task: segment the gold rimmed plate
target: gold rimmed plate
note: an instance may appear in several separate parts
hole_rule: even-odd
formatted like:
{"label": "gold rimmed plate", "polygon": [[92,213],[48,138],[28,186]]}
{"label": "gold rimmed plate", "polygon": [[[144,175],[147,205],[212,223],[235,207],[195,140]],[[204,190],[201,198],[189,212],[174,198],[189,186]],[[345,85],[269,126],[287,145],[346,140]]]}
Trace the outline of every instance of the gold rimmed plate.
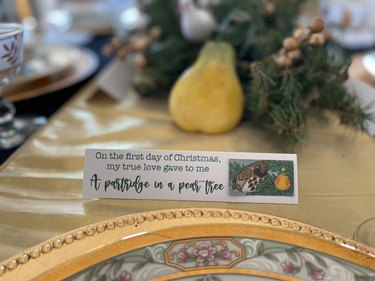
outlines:
{"label": "gold rimmed plate", "polygon": [[32,44],[24,46],[24,55],[22,67],[18,75],[12,81],[12,86],[18,86],[22,84],[29,83],[44,78],[52,76],[56,77],[69,68],[80,58],[80,50],[74,47],[61,45],[43,44]]}
{"label": "gold rimmed plate", "polygon": [[75,84],[87,78],[95,72],[99,65],[99,59],[97,55],[89,49],[81,48],[79,51],[79,55],[71,66],[65,69],[62,69],[58,74],[53,76],[39,77],[40,78],[26,83],[14,84],[10,83],[4,90],[4,95],[10,102],[15,102],[32,98],[47,94],[49,94]]}
{"label": "gold rimmed plate", "polygon": [[3,262],[0,269],[1,275],[0,280],[14,280],[21,276],[26,280],[184,280],[356,280],[372,280],[375,276],[375,249],[366,246],[339,235],[310,225],[280,217],[259,213],[227,209],[170,209],[118,217],[80,228],[35,246]]}

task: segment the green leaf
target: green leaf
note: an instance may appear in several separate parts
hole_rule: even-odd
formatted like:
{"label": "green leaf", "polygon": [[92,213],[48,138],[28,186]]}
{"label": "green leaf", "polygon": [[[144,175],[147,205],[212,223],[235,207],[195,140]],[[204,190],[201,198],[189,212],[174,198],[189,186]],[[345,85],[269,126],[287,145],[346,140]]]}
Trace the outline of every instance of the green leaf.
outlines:
{"label": "green leaf", "polygon": [[91,281],[93,279],[94,271],[95,270],[90,270],[90,273],[85,276],[84,281]]}
{"label": "green leaf", "polygon": [[277,262],[279,261],[277,257],[271,254],[264,254],[264,258],[265,257],[270,260]]}
{"label": "green leaf", "polygon": [[148,262],[153,263],[154,261],[153,257],[152,256],[148,250],[147,249],[144,255],[145,258]]}
{"label": "green leaf", "polygon": [[100,277],[96,280],[99,281],[107,281],[107,276],[106,275],[103,275],[99,276]]}
{"label": "green leaf", "polygon": [[132,270],[132,271],[136,271],[142,268],[148,264],[147,262],[142,262],[144,263],[139,263],[134,266]]}
{"label": "green leaf", "polygon": [[327,264],[322,258],[317,255],[313,255],[315,259],[316,259],[319,264],[325,268],[328,268]]}
{"label": "green leaf", "polygon": [[313,269],[316,268],[311,262],[307,261],[305,262],[305,266],[308,272],[309,272]]}
{"label": "green leaf", "polygon": [[263,242],[262,241],[257,249],[256,249],[258,256],[262,255],[265,249]]}
{"label": "green leaf", "polygon": [[297,254],[292,250],[286,249],[286,253],[290,259],[291,259],[295,262],[299,261],[298,260]]}
{"label": "green leaf", "polygon": [[375,276],[366,276],[355,274],[354,279],[355,277],[355,281],[373,281],[375,280]]}
{"label": "green leaf", "polygon": [[118,260],[114,265],[114,271],[117,272],[120,270],[123,264],[121,260]]}
{"label": "green leaf", "polygon": [[141,262],[145,262],[149,261],[144,257],[146,256],[136,255],[130,255],[128,256],[124,256],[126,257],[122,258],[123,262],[136,262],[134,263]]}

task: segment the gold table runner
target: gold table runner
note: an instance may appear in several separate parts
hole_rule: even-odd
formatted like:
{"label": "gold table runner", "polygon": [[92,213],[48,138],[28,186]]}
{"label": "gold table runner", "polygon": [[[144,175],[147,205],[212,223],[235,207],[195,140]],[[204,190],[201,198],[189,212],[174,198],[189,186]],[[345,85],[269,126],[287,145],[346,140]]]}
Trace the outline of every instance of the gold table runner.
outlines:
{"label": "gold table runner", "polygon": [[361,133],[356,133],[339,125],[335,119],[331,118],[327,126],[312,118],[308,120],[308,130],[304,145],[298,149],[298,169],[299,205],[226,203],[176,201],[85,199],[81,197],[84,153],[84,148],[139,149],[159,149],[250,152],[270,152],[275,153],[286,152],[271,134],[244,123],[230,133],[218,135],[191,134],[182,131],[174,126],[168,114],[166,101],[139,97],[135,93],[129,92],[128,97],[121,102],[117,103],[105,95],[96,93],[95,82],[89,84],[82,90],[52,118],[46,127],[42,129],[15,154],[2,168],[0,174],[0,261],[15,255],[36,244],[82,226],[117,216],[151,210],[185,207],[209,207],[229,208],[266,213],[297,220],[323,228],[350,237],[361,222],[375,215],[375,138]]}

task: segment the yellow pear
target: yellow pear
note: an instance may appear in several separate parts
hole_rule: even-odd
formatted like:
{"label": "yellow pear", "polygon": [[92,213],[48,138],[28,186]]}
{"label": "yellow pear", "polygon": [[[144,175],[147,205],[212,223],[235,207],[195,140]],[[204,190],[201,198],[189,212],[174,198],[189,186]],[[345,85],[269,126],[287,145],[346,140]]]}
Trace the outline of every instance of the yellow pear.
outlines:
{"label": "yellow pear", "polygon": [[173,121],[182,129],[191,132],[216,133],[223,133],[232,130],[240,121],[243,115],[244,109],[244,94],[239,80],[235,70],[235,54],[232,46],[224,42],[215,42],[209,41],[203,47],[197,59],[192,66],[187,69],[177,80],[172,89],[169,99],[169,108]]}

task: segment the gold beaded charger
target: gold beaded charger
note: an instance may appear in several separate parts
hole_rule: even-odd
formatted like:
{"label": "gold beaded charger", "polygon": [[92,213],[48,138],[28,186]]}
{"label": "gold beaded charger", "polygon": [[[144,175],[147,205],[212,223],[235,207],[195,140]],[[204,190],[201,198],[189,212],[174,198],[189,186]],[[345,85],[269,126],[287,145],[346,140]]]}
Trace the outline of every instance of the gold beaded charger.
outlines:
{"label": "gold beaded charger", "polygon": [[0,263],[0,280],[120,280],[124,281],[137,280],[307,280],[369,280],[375,277],[375,249],[364,245],[339,235],[311,225],[281,217],[256,212],[217,208],[186,208],[151,211],[122,216],[85,226],[44,242]]}

